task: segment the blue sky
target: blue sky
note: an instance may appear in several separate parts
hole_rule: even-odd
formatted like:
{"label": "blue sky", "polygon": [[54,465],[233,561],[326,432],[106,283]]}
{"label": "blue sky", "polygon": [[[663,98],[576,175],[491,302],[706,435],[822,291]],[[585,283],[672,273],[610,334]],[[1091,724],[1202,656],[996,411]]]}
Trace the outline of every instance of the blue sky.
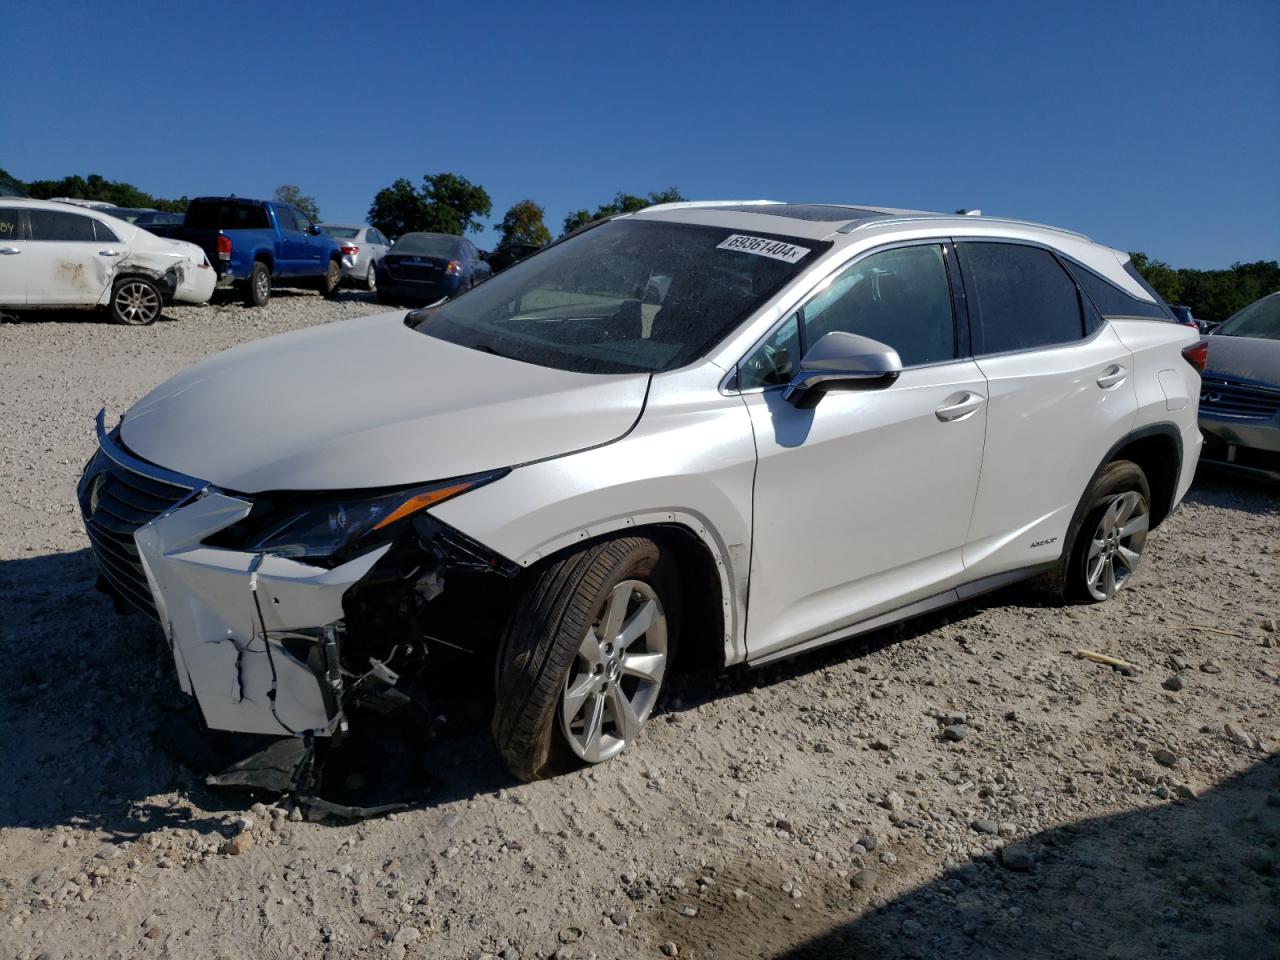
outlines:
{"label": "blue sky", "polygon": [[965,207],[1073,227],[1116,247],[1141,250],[1179,266],[1220,267],[1233,261],[1280,258],[1280,5],[1273,0],[1214,3],[929,3],[855,4],[647,2],[578,4],[247,2],[11,2],[0,15],[8,42],[0,62],[0,167],[25,180],[97,172],[163,196],[210,194],[268,195],[278,183],[293,182],[318,199],[325,219],[362,219],[375,192],[396,178],[453,170],[486,187],[495,201],[490,223],[524,196],[543,204],[554,233],[570,209],[593,208],[619,190],[640,193],[673,185],[692,198],[749,197],[949,209]]}

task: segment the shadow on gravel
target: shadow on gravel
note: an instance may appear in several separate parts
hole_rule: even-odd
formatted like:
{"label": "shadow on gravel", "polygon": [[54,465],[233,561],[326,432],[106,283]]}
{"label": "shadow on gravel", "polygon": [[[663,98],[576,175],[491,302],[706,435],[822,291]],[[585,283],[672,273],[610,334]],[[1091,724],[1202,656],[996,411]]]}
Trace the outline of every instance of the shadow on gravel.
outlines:
{"label": "shadow on gravel", "polygon": [[1015,846],[1032,859],[1024,870],[1011,870],[990,855],[954,867],[937,879],[886,903],[874,901],[856,919],[796,946],[759,953],[789,960],[927,958],[1005,960],[1086,958],[1136,960],[1151,958],[1280,958],[1280,758],[1273,756],[1194,800],[1170,803],[1044,831]]}

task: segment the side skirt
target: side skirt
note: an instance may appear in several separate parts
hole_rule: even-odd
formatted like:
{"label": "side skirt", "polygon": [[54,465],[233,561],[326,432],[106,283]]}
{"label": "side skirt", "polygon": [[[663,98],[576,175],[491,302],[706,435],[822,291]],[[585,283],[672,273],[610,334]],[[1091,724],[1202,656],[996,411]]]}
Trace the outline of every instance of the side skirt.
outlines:
{"label": "side skirt", "polygon": [[959,603],[1032,577],[1056,566],[1056,560],[977,579],[880,615],[838,629],[784,649],[772,652],[756,660],[748,657],[747,666],[754,668],[920,616]]}

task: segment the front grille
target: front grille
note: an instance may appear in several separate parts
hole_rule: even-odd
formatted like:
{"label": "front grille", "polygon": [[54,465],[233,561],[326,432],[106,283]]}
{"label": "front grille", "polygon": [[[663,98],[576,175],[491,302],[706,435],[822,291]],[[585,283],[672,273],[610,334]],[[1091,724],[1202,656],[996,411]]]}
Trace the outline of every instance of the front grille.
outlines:
{"label": "front grille", "polygon": [[[103,576],[116,593],[131,605],[154,618],[158,616],[133,535],[142,526],[191,495],[197,486],[128,455],[121,447],[117,431],[100,440],[102,445],[86,469],[78,491],[81,512],[96,561]],[[105,447],[112,444],[111,454]]]}
{"label": "front grille", "polygon": [[1280,389],[1217,378],[1203,377],[1200,401],[1201,409],[1220,414],[1251,419],[1269,419],[1280,411]]}

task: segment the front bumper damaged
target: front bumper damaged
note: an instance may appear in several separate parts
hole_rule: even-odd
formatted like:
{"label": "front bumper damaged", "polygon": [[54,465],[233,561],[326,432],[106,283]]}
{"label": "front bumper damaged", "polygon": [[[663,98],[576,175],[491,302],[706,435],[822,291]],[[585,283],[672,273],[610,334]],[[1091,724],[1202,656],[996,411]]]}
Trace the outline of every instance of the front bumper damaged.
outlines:
{"label": "front bumper damaged", "polygon": [[258,734],[325,737],[340,731],[345,721],[343,675],[339,659],[344,595],[390,548],[389,543],[333,569],[324,569],[281,557],[205,546],[204,539],[248,515],[252,503],[212,490],[140,527],[133,536],[184,693],[194,695],[208,728]]}

